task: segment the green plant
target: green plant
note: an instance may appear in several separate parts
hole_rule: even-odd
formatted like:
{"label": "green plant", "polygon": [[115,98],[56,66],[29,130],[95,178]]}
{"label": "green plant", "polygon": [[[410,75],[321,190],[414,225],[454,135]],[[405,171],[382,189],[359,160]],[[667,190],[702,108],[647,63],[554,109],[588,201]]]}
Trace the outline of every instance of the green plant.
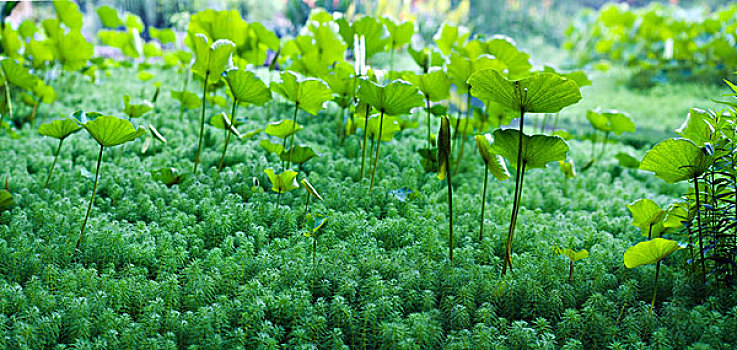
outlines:
{"label": "green plant", "polygon": [[659,143],[646,153],[640,164],[640,169],[653,172],[658,177],[671,184],[693,179],[694,186],[698,241],[700,260],[702,271],[702,282],[706,284],[706,265],[704,249],[704,238],[701,220],[701,191],[699,187],[699,177],[707,171],[714,162],[713,151],[710,147],[699,147],[693,141],[685,139],[669,139]]}
{"label": "green plant", "polygon": [[322,197],[308,180],[309,179],[305,178],[300,181],[301,184],[305,189],[307,193],[305,203],[305,207],[304,212],[302,216],[303,218],[307,216],[310,199],[310,197],[313,197],[321,202],[323,199]]}
{"label": "green plant", "polygon": [[508,80],[495,70],[481,70],[471,75],[468,82],[471,87],[471,94],[484,100],[490,100],[508,109],[520,112],[519,130],[516,134],[510,130],[498,130],[494,132],[494,153],[501,155],[511,162],[516,167],[516,179],[513,205],[502,271],[502,275],[506,274],[507,266],[511,267],[511,249],[517,215],[521,199],[523,176],[525,168],[544,167],[550,161],[565,160],[565,154],[569,149],[564,140],[558,137],[551,137],[540,135],[528,136],[523,133],[525,113],[557,113],[563,108],[579,101],[582,97],[578,86],[570,80],[548,73],[537,74],[517,81]]}
{"label": "green plant", "polygon": [[278,198],[276,204],[276,212],[278,214],[281,195],[287,192],[291,191],[300,187],[296,179],[298,174],[297,172],[290,170],[285,170],[279,174],[275,173],[273,168],[268,168],[264,170],[272,184],[271,191],[278,193]]}
{"label": "green plant", "polygon": [[406,82],[399,80],[392,81],[382,84],[378,84],[368,80],[360,80],[359,87],[357,95],[360,100],[367,104],[367,116],[369,112],[368,109],[373,108],[380,112],[376,150],[369,191],[369,199],[371,195],[380,154],[380,148],[382,137],[384,115],[395,116],[409,113],[412,108],[421,106],[423,103],[422,97],[417,88]]}
{"label": "green plant", "polygon": [[97,163],[93,191],[85,217],[81,227],[80,234],[76,244],[75,251],[79,251],[87,222],[89,218],[96,194],[103,151],[105,147],[112,147],[132,141],[146,133],[146,131],[142,128],[137,129],[129,122],[110,115],[103,115],[99,113],[79,113],[78,116],[88,119],[92,119],[81,124],[84,129],[91,135],[100,146]]}
{"label": "green plant", "polygon": [[484,163],[484,175],[482,196],[481,203],[481,212],[479,236],[479,242],[483,241],[485,208],[487,192],[488,178],[490,172],[498,181],[503,181],[511,177],[503,160],[502,157],[491,152],[491,145],[493,142],[493,138],[488,134],[484,135],[476,135],[475,139],[478,151]]}
{"label": "green plant", "polygon": [[[236,121],[235,113],[237,109],[238,103],[247,103],[260,106],[271,100],[271,92],[263,81],[256,76],[253,72],[249,71],[234,69],[223,72],[223,75],[228,85],[229,91],[233,99],[231,115],[227,120],[228,124],[234,125]],[[222,169],[231,133],[227,128],[226,131],[226,138],[218,168],[219,173]]]}
{"label": "green plant", "polygon": [[[323,104],[333,98],[333,94],[328,86],[324,81],[314,78],[303,78],[291,71],[281,72],[281,82],[272,84],[270,88],[278,93],[294,104],[294,111],[292,121],[292,130],[290,134],[289,155],[290,160],[292,155],[297,124],[298,110],[301,109],[315,116],[323,107]],[[287,161],[287,168],[291,166],[291,161]]]}
{"label": "green plant", "polygon": [[437,178],[441,180],[446,180],[448,192],[448,204],[449,226],[449,259],[452,265],[453,261],[454,240],[453,231],[453,204],[452,199],[453,195],[452,188],[452,182],[451,175],[452,175],[450,158],[451,146],[451,142],[450,125],[447,116],[441,117],[441,124],[438,136],[438,158],[439,164],[438,169]]}
{"label": "green plant", "polygon": [[447,74],[441,69],[433,69],[426,73],[422,74],[415,74],[411,73],[404,76],[411,83],[418,88],[424,97],[425,101],[425,106],[427,118],[427,137],[428,147],[432,147],[431,136],[431,102],[437,102],[450,98],[450,93],[451,81]]}
{"label": "green plant", "polygon": [[589,110],[586,114],[587,119],[595,130],[594,134],[592,138],[591,159],[587,164],[582,167],[582,171],[587,170],[596,160],[595,150],[596,130],[600,131],[604,133],[604,137],[599,157],[604,156],[610,133],[620,135],[625,132],[635,132],[635,125],[627,113],[614,110],[602,110],[599,107],[595,110]]}
{"label": "green plant", "polygon": [[665,215],[665,211],[660,208],[655,202],[649,199],[640,199],[626,206],[632,215],[632,219],[631,224],[639,228],[643,233],[643,235],[647,235],[648,240],[654,236],[659,237],[664,228],[661,221]]}
{"label": "green plant", "polygon": [[46,180],[44,184],[44,188],[47,188],[52,175],[60,153],[63,142],[67,137],[74,133],[78,132],[81,128],[74,120],[66,118],[67,119],[58,119],[41,125],[38,130],[41,135],[51,137],[59,140],[58,146],[54,156],[54,160],[49,170]]}
{"label": "green plant", "polygon": [[657,293],[658,279],[661,261],[674,252],[682,248],[677,242],[661,238],[654,238],[654,239],[639,243],[632,247],[628,248],[624,255],[624,262],[626,267],[631,269],[643,265],[656,263],[656,272],[654,282],[654,288],[651,306],[649,312],[652,313],[654,306]]}
{"label": "green plant", "polygon": [[569,274],[568,283],[572,285],[574,278],[574,270],[575,262],[589,257],[589,253],[586,249],[578,250],[580,251],[575,251],[569,248],[564,249],[559,246],[554,247],[554,252],[559,255],[563,255],[568,257],[570,265],[569,270]]}
{"label": "green plant", "polygon": [[559,163],[560,170],[564,177],[563,180],[563,195],[566,196],[568,187],[568,180],[576,177],[576,169],[575,164],[573,159],[566,160],[560,160]]}
{"label": "green plant", "polygon": [[221,73],[225,70],[231,55],[235,48],[235,44],[231,41],[223,39],[217,40],[210,45],[207,36],[200,34],[195,34],[194,37],[190,37],[194,45],[193,49],[195,58],[191,71],[203,78],[203,87],[199,138],[197,152],[195,159],[193,173],[197,174],[197,168],[199,164],[204,131],[205,113],[205,100],[208,84],[214,84],[220,81],[221,77]]}
{"label": "green plant", "polygon": [[135,118],[139,118],[153,109],[153,105],[150,101],[146,100],[140,101],[140,103],[135,104],[131,104],[131,98],[128,94],[123,96],[124,104],[124,113],[128,116],[129,120]]}

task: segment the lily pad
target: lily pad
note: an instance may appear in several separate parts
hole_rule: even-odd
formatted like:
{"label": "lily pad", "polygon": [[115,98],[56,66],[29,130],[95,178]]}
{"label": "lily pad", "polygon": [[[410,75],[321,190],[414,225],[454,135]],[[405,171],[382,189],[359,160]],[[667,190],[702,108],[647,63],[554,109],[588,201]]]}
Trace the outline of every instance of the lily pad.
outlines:
{"label": "lily pad", "polygon": [[450,91],[451,81],[447,74],[442,70],[438,69],[434,69],[429,72],[424,74],[416,74],[412,73],[405,75],[406,79],[418,88],[423,95],[432,102],[436,102],[450,98]]}
{"label": "lily pad", "polygon": [[260,106],[271,100],[271,92],[263,81],[259,78],[251,71],[235,69],[231,69],[223,72],[223,76],[228,85],[229,90],[238,102],[242,102],[249,103]]}
{"label": "lily pad", "polygon": [[78,123],[71,119],[66,118],[64,119],[59,119],[48,122],[41,125],[38,130],[40,134],[46,136],[61,140],[62,140],[74,133],[82,129],[81,128]]}
{"label": "lily pad", "polygon": [[295,124],[293,120],[289,119],[284,119],[277,122],[272,122],[268,124],[264,131],[266,134],[280,138],[285,138],[295,133],[303,128],[300,124]]}
{"label": "lily pad", "polygon": [[[548,163],[556,161],[565,160],[567,153],[570,149],[568,145],[564,140],[557,136],[537,135],[530,136],[523,134],[521,155],[522,161],[526,168],[544,168]],[[493,134],[494,143],[491,146],[491,152],[498,154],[507,159],[512,166],[516,166],[519,146],[519,131],[510,129],[497,129]]]}
{"label": "lily pad", "polygon": [[272,154],[279,155],[281,155],[284,151],[285,147],[283,145],[274,143],[268,140],[263,139],[259,143],[259,144],[263,149]]}
{"label": "lily pad", "polygon": [[360,81],[357,95],[361,101],[366,103],[374,108],[387,115],[395,115],[408,114],[412,108],[422,106],[424,102],[423,98],[418,89],[410,83],[401,80],[397,80],[382,84],[375,83],[365,79]]}
{"label": "lily pad", "polygon": [[185,108],[190,109],[194,109],[199,108],[201,101],[199,97],[195,93],[188,91],[177,91],[173,90],[170,91],[171,97],[179,101],[183,104]]}
{"label": "lily pad", "polygon": [[640,199],[627,205],[627,207],[632,215],[631,225],[638,227],[646,233],[652,225],[654,225],[661,221],[665,212],[653,201],[649,199]]}
{"label": "lily pad", "polygon": [[533,75],[523,79],[515,81],[507,80],[502,74],[495,70],[481,70],[471,75],[468,82],[471,86],[471,94],[482,100],[495,102],[507,109],[532,113],[557,113],[565,107],[578,102],[582,97],[579,87],[571,80],[552,74],[545,73]]}
{"label": "lily pad", "polygon": [[138,118],[150,111],[153,110],[154,107],[152,103],[146,100],[144,100],[139,103],[135,104],[131,104],[131,97],[128,95],[124,95],[123,98],[125,107],[123,112],[131,118]]}
{"label": "lily pad", "polygon": [[640,167],[640,161],[636,158],[630,154],[625,152],[618,152],[615,156],[619,163],[619,166],[626,168],[635,168],[635,169]]}
{"label": "lily pad", "polygon": [[561,255],[567,256],[571,261],[575,262],[589,257],[589,252],[585,249],[578,251],[577,252],[572,249],[569,248],[563,249],[557,246],[554,250],[556,254]]}
{"label": "lily pad", "polygon": [[304,163],[311,159],[320,155],[314,151],[311,147],[303,145],[296,145],[291,149],[285,149],[279,156],[282,161],[298,164]]}
{"label": "lily pad", "polygon": [[104,115],[87,122],[82,125],[88,132],[101,146],[108,147],[116,146],[128,142],[132,141],[146,133],[145,129],[141,128],[137,129],[128,121],[114,116]]}
{"label": "lily pad", "polygon": [[491,153],[491,145],[493,142],[493,138],[488,134],[483,135],[476,135],[475,140],[480,154],[488,170],[498,181],[503,181],[511,177],[504,162],[502,156]]}
{"label": "lily pad", "polygon": [[218,82],[221,78],[221,74],[226,68],[229,62],[231,55],[235,49],[235,45],[232,41],[225,39],[218,40],[211,44],[206,36],[198,33],[194,36],[193,41],[194,45],[195,61],[191,68],[192,72],[199,75],[204,78],[208,77],[207,84],[213,84]]}
{"label": "lily pad", "polygon": [[656,263],[665,258],[674,252],[683,248],[676,242],[671,240],[660,238],[654,238],[652,240],[641,242],[634,246],[627,249],[627,250],[624,254],[624,263],[627,268],[632,268],[644,265]]}
{"label": "lily pad", "polygon": [[691,179],[704,173],[711,165],[714,161],[713,157],[707,154],[705,150],[699,147],[690,140],[682,139],[669,139],[659,143],[649,151],[645,155],[642,160],[639,169],[653,172],[658,177],[669,183],[675,183]]}
{"label": "lily pad", "polygon": [[12,196],[12,195],[8,190],[4,189],[0,189],[0,209],[4,210],[9,208],[13,206],[14,202]]}
{"label": "lily pad", "polygon": [[273,168],[268,168],[264,170],[272,184],[271,190],[278,193],[285,193],[292,190],[299,188],[296,178],[298,174],[297,172],[291,170],[287,170],[277,175],[275,173]]}
{"label": "lily pad", "polygon": [[295,72],[289,71],[281,73],[281,82],[271,84],[271,89],[280,94],[290,101],[294,103],[300,108],[313,115],[315,115],[323,108],[323,104],[333,98],[332,92],[326,83],[320,79],[312,78],[301,78]]}

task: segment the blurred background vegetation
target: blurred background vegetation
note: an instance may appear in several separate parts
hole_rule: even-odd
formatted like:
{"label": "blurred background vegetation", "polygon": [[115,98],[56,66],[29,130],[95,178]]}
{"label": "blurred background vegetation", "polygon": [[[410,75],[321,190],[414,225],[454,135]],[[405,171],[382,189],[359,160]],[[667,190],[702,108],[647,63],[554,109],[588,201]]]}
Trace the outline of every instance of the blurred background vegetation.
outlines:
{"label": "blurred background vegetation", "polygon": [[[430,39],[443,20],[467,26],[475,33],[486,34],[504,34],[519,40],[532,37],[541,38],[551,45],[558,46],[564,41],[564,32],[573,17],[583,9],[598,9],[612,0],[353,0],[143,0],[77,0],[81,10],[95,18],[93,8],[104,5],[109,5],[140,16],[146,25],[161,28],[171,27],[185,31],[189,14],[209,8],[220,10],[237,10],[249,21],[260,21],[281,35],[297,33],[306,21],[311,8],[321,7],[331,12],[340,12],[350,16],[358,14],[386,15],[403,20],[415,20],[424,39]],[[628,0],[622,2],[634,7],[642,7],[655,2],[678,4],[683,7],[699,7],[707,11],[731,3],[731,0],[672,0],[668,1]],[[42,16],[47,11],[52,11],[50,3],[33,2],[25,5],[34,7],[33,16]]]}

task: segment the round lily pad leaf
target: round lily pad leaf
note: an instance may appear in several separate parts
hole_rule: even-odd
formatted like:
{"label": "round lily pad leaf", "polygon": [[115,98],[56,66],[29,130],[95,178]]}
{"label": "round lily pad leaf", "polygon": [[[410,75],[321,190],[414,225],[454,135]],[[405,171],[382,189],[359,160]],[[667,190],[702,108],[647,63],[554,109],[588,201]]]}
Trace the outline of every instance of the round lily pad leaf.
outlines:
{"label": "round lily pad leaf", "polygon": [[250,71],[237,69],[231,69],[224,72],[223,75],[231,93],[239,102],[251,103],[259,106],[271,100],[271,92],[263,81]]}
{"label": "round lily pad leaf", "polygon": [[303,127],[299,124],[295,124],[293,120],[289,119],[284,119],[277,122],[272,122],[268,124],[264,131],[266,134],[280,138],[285,138],[302,129]]}
{"label": "round lily pad leaf", "polygon": [[579,87],[573,81],[554,74],[546,73],[537,74],[515,81],[508,80],[496,70],[490,69],[478,71],[471,75],[468,82],[471,86],[471,94],[482,100],[495,102],[507,109],[518,111],[523,110],[530,113],[556,113],[565,107],[577,103],[582,97]]}
{"label": "round lily pad leaf", "polygon": [[627,249],[624,255],[624,263],[627,268],[633,268],[638,266],[656,263],[665,258],[674,252],[683,248],[676,242],[671,240],[660,238],[655,238],[649,241],[641,242],[634,246]]}
{"label": "round lily pad leaf", "polygon": [[[565,160],[567,153],[570,149],[567,143],[561,138],[556,136],[538,135],[529,136],[523,133],[521,158],[526,168],[544,168],[548,163],[556,161]],[[511,129],[497,129],[493,134],[494,143],[491,146],[491,151],[507,159],[511,165],[516,167],[519,145],[519,131]]]}
{"label": "round lily pad leaf", "polygon": [[292,150],[287,149],[282,152],[279,157],[283,161],[291,163],[300,164],[306,162],[311,159],[315,157],[319,157],[320,155],[314,151],[311,147],[303,145],[295,145]]}
{"label": "round lily pad leaf", "polygon": [[491,153],[491,145],[493,142],[493,138],[488,134],[483,135],[476,135],[475,140],[480,154],[488,170],[498,181],[503,181],[511,177],[504,162],[502,156]]}
{"label": "round lily pad leaf", "polygon": [[645,155],[642,160],[639,169],[653,172],[658,177],[669,183],[675,183],[691,179],[704,173],[711,165],[715,159],[691,141],[684,139],[669,139],[659,143],[649,151]]}
{"label": "round lily pad leaf", "polygon": [[96,141],[102,146],[108,147],[115,146],[132,141],[146,133],[144,128],[136,129],[129,121],[113,116],[107,116],[103,115],[96,118],[83,124],[83,126]]}
{"label": "round lily pad leaf", "polygon": [[275,174],[274,169],[272,168],[268,168],[264,170],[272,184],[272,191],[279,193],[285,193],[292,190],[299,188],[299,185],[296,179],[298,173],[294,171],[290,170],[286,170],[279,174]]}
{"label": "round lily pad leaf", "polygon": [[40,134],[46,136],[61,140],[82,129],[77,122],[68,118],[63,119],[59,119],[48,122],[41,125],[38,130]]}

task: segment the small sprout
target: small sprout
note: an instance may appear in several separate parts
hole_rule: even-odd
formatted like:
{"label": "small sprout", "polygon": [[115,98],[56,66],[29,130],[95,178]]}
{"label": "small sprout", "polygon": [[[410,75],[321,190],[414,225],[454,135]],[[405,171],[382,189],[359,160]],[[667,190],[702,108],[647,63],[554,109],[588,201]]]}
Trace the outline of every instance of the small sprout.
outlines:
{"label": "small sprout", "polygon": [[661,261],[676,251],[683,248],[677,242],[661,238],[655,238],[651,240],[643,242],[627,249],[624,255],[624,263],[627,268],[634,268],[643,265],[656,263],[656,273],[654,283],[654,288],[650,311],[652,314],[656,298],[659,272]]}
{"label": "small sprout", "polygon": [[152,180],[159,181],[165,184],[166,186],[171,187],[176,184],[180,183],[183,177],[184,176],[179,174],[177,168],[167,167],[163,167],[155,170],[151,172]]}
{"label": "small sprout", "polygon": [[636,158],[630,154],[626,152],[620,152],[615,155],[615,157],[618,161],[619,166],[625,168],[629,168],[636,169],[640,167],[640,161]]}
{"label": "small sprout", "polygon": [[569,277],[568,282],[573,284],[574,274],[574,263],[580,260],[585,259],[589,257],[589,252],[585,249],[579,250],[581,251],[576,252],[569,248],[563,249],[557,246],[553,248],[555,253],[559,255],[564,255],[568,257],[570,264],[569,273]]}
{"label": "small sprout", "polygon": [[565,197],[567,194],[568,183],[568,179],[575,178],[576,172],[575,164],[573,159],[566,160],[568,161],[562,160],[558,161],[560,169],[564,176],[563,183],[563,193]]}
{"label": "small sprout", "polygon": [[[635,132],[635,124],[631,119],[627,113],[622,112],[615,110],[603,110],[600,108],[587,111],[586,117],[594,129],[602,132],[605,134],[600,154],[600,158],[604,155],[610,132],[619,135],[625,132]],[[587,170],[596,161],[595,150],[595,140],[596,134],[594,133],[591,145],[591,159],[582,170],[583,171]]]}
{"label": "small sprout", "polygon": [[131,104],[131,97],[128,95],[124,95],[123,98],[125,107],[123,112],[130,118],[138,118],[150,111],[154,108],[152,103],[146,100],[144,100],[137,104]]}
{"label": "small sprout", "polygon": [[311,237],[313,241],[312,247],[313,267],[313,290],[314,288],[314,283],[316,275],[317,262],[316,258],[317,246],[317,242],[320,231],[325,225],[327,222],[327,217],[315,217],[314,219],[313,226],[311,230],[304,233],[305,237]]}
{"label": "small sprout", "polygon": [[307,192],[306,199],[305,207],[303,215],[303,217],[306,217],[310,200],[310,197],[314,197],[318,200],[322,201],[323,199],[320,195],[308,180],[309,179],[305,178],[300,181],[300,182]]}
{"label": "small sprout", "polygon": [[296,179],[298,173],[294,171],[290,170],[286,170],[279,174],[275,174],[274,169],[272,168],[268,168],[264,170],[272,184],[271,191],[278,193],[278,198],[276,203],[277,213],[278,211],[280,200],[282,194],[300,187]]}
{"label": "small sprout", "polygon": [[[146,154],[147,150],[152,144],[154,139],[158,141],[163,144],[166,144],[167,142],[166,138],[150,123],[147,127],[151,137],[146,138],[142,147],[141,152],[142,154]],[[155,148],[154,150],[151,152],[155,152]]]}
{"label": "small sprout", "polygon": [[47,188],[52,175],[60,153],[63,141],[72,134],[77,132],[82,129],[74,120],[66,118],[67,119],[60,119],[40,125],[38,132],[42,135],[54,138],[59,140],[58,146],[54,156],[54,160],[47,176],[44,186],[44,188]]}

